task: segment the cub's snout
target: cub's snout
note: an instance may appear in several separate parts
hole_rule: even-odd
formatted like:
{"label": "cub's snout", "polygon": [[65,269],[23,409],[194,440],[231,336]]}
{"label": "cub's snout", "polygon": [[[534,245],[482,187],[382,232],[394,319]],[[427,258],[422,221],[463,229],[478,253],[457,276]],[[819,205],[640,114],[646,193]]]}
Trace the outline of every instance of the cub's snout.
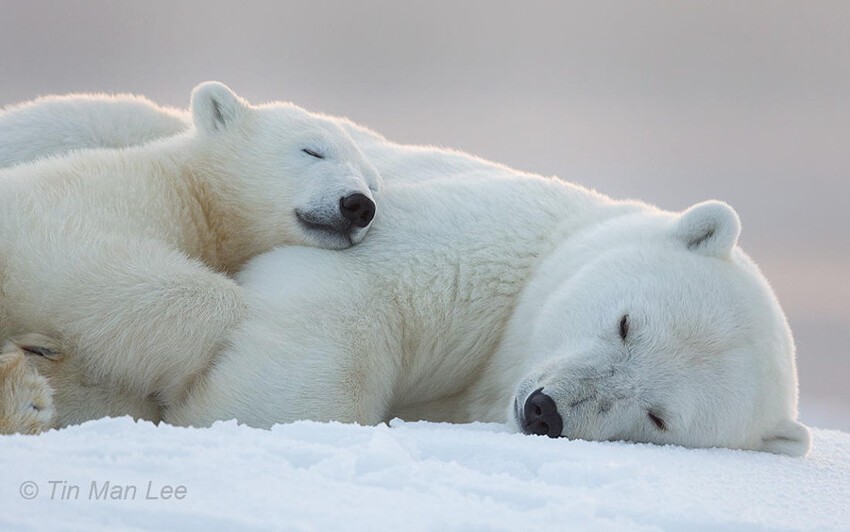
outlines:
{"label": "cub's snout", "polygon": [[322,247],[342,249],[361,242],[376,214],[376,205],[374,201],[363,193],[356,192],[340,197],[335,204],[317,207],[309,210],[296,209],[295,214],[299,223],[310,239],[321,240]]}
{"label": "cub's snout", "polygon": [[340,199],[340,212],[344,219],[353,225],[360,228],[364,228],[369,225],[374,217],[376,210],[375,203],[369,198],[363,194],[359,193],[355,193]]}

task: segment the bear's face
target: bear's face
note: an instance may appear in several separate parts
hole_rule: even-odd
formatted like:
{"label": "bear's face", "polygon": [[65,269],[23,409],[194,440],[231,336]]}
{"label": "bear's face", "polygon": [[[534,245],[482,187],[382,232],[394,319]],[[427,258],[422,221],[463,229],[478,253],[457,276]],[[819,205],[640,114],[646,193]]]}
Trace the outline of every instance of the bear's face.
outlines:
{"label": "bear's face", "polygon": [[338,249],[359,243],[365,236],[376,213],[375,197],[380,187],[380,177],[347,133],[332,120],[286,103],[250,106],[221,84],[209,81],[194,90],[192,100],[193,120],[199,135],[207,145],[207,159],[231,182],[225,185],[235,201],[251,206],[249,223],[253,235],[267,235],[273,246],[296,244]]}
{"label": "bear's face", "polygon": [[[672,221],[659,219],[642,227],[613,224],[566,251],[573,256],[563,262],[562,281],[542,304],[527,342],[528,370],[517,387],[510,415],[522,431],[589,440],[622,440],[701,447],[729,447],[801,455],[808,450],[808,431],[796,422],[796,382],[793,345],[787,323],[765,280],[747,257],[735,247],[739,229],[736,213],[723,203],[699,204]],[[615,242],[603,247],[599,242]]]}

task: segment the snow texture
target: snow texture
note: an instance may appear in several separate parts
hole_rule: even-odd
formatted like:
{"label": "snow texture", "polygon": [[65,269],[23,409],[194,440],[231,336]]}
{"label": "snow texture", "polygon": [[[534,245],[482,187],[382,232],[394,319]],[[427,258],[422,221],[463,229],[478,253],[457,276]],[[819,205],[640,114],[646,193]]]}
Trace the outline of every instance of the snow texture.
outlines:
{"label": "snow texture", "polygon": [[807,458],[791,458],[753,452],[718,449],[699,450],[638,444],[555,440],[509,433],[504,426],[495,424],[460,425],[395,422],[379,427],[301,422],[260,430],[222,421],[209,429],[190,429],[153,425],[124,418],[102,420],[36,436],[0,436],[0,530],[228,529],[233,530],[521,530],[546,529],[591,530],[729,530],[850,529],[850,433],[815,429],[813,450]]}

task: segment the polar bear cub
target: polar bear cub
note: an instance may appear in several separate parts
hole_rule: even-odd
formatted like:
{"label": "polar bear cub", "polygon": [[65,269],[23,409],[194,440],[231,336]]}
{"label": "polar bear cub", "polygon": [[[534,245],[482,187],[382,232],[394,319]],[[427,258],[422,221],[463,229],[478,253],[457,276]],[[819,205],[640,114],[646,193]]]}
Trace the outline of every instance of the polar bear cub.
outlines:
{"label": "polar bear cub", "polygon": [[[225,98],[220,102],[212,101],[212,110],[222,122],[208,124],[215,130],[224,124],[223,104],[233,103],[231,111],[242,116],[237,128],[230,128],[237,135],[264,127],[261,120],[275,114],[288,126],[273,134],[275,123],[267,130],[268,140],[254,134],[251,139],[253,154],[259,156],[254,165],[265,163],[282,165],[278,169],[262,168],[265,177],[286,173],[291,194],[288,220],[280,221],[286,232],[286,244],[316,245],[320,247],[343,248],[359,242],[365,235],[375,211],[374,195],[380,186],[380,180],[371,164],[365,161],[349,134],[334,121],[286,103],[276,103],[252,108],[221,83],[207,82],[194,89],[199,97],[203,91],[220,91]],[[29,162],[90,148],[122,148],[142,145],[189,131],[193,124],[193,113],[157,105],[144,97],[128,94],[74,94],[61,96],[48,96],[0,110],[0,168]],[[289,147],[302,146],[290,151],[282,150],[284,143]],[[245,165],[245,154],[240,154]]]}
{"label": "polar bear cub", "polygon": [[192,127],[182,134],[136,148],[88,150],[0,170],[0,341],[34,331],[60,338],[69,351],[82,354],[83,373],[96,382],[119,384],[141,397],[155,396],[164,405],[184,394],[188,384],[208,367],[230,328],[245,315],[242,290],[228,277],[252,257],[279,245],[296,244],[343,248],[362,241],[375,213],[374,195],[380,184],[379,176],[345,131],[332,121],[288,104],[251,106],[219,82],[200,84],[193,92],[191,102]]}

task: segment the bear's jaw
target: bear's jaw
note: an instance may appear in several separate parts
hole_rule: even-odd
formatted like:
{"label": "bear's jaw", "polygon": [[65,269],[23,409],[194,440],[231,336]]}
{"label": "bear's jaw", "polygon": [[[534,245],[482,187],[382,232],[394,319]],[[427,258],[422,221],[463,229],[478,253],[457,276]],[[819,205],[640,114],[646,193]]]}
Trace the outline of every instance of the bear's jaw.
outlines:
{"label": "bear's jaw", "polygon": [[300,210],[295,210],[295,216],[300,226],[305,232],[309,240],[315,240],[324,247],[331,249],[345,249],[354,245],[353,235],[359,231],[349,223],[342,220],[329,220],[325,218],[321,218],[312,213],[307,213]]}

